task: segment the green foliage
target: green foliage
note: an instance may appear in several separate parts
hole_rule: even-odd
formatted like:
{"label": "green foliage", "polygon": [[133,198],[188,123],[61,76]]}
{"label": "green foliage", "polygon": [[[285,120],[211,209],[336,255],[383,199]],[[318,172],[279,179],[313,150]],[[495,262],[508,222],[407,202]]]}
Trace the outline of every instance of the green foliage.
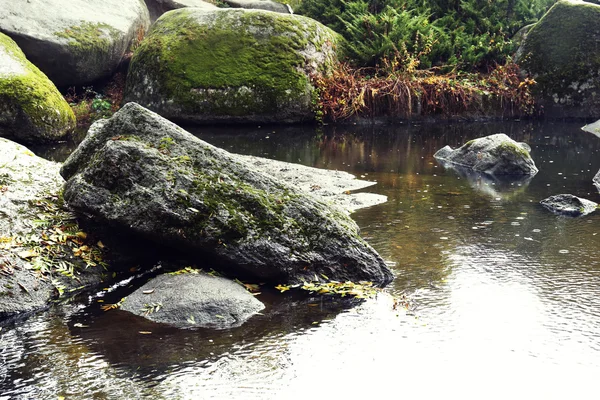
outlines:
{"label": "green foliage", "polygon": [[304,0],[297,11],[320,21],[343,35],[348,41],[348,56],[356,65],[386,67],[392,71],[411,72],[416,68],[440,67],[445,70],[456,69],[486,69],[498,63],[503,63],[513,50],[511,38],[520,28],[537,20],[556,0],[380,0],[373,1],[356,0]]}

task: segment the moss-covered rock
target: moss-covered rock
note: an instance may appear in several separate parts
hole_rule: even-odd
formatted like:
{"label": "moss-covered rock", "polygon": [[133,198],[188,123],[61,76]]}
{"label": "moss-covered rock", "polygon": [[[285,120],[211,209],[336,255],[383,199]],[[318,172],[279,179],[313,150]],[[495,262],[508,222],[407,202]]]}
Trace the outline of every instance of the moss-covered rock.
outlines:
{"label": "moss-covered rock", "polygon": [[10,137],[22,142],[32,143],[59,140],[75,127],[75,117],[71,109],[53,83],[36,67],[28,61],[15,42],[0,32],[0,136]]}
{"label": "moss-covered rock", "polygon": [[392,280],[392,274],[378,254],[360,237],[358,227],[343,210],[256,169],[243,158],[208,144],[154,113],[134,103],[128,103],[110,119],[94,123],[82,143],[63,165],[61,173],[67,180],[64,193],[65,201],[78,212],[115,229],[147,238],[162,246],[169,245],[182,250],[196,261],[213,260],[214,269],[227,269],[236,276],[249,275],[260,281],[270,281],[274,283],[297,283],[314,280],[369,281],[382,285]]}
{"label": "moss-covered rock", "polygon": [[205,11],[190,8],[171,11],[159,18],[133,57],[127,81],[125,99],[135,101],[173,120],[203,123],[226,122],[295,122],[315,119],[315,90],[309,77],[314,74],[328,73],[336,61],[335,47],[339,39],[337,34],[314,20],[304,17],[257,10],[225,9]]}
{"label": "moss-covered rock", "polygon": [[458,149],[453,149],[447,146],[439,150],[433,155],[436,159],[446,166],[457,169],[464,169],[484,173],[489,175],[504,176],[516,176],[517,178],[521,176],[532,176],[536,174],[538,170],[530,155],[530,148],[527,144],[516,142],[504,134],[495,134],[469,141]]}
{"label": "moss-covered rock", "polygon": [[534,90],[547,115],[554,117],[600,117],[600,5],[580,1],[560,0],[547,13],[529,32],[519,52],[521,66],[538,81]]}
{"label": "moss-covered rock", "polygon": [[31,62],[37,66],[59,87],[85,84],[112,75],[133,43],[142,36],[150,25],[148,10],[143,0],[106,0],[98,1],[76,0],[38,0],[34,1],[5,1],[0,12],[0,30],[15,40]]}

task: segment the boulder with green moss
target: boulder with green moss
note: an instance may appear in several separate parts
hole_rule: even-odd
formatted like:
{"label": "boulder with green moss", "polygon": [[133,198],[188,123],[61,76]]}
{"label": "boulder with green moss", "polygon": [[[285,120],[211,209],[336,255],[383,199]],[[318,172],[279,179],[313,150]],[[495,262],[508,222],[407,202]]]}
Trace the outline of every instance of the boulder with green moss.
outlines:
{"label": "boulder with green moss", "polygon": [[491,175],[534,175],[539,171],[530,155],[530,148],[527,144],[516,142],[504,134],[496,134],[472,140],[457,149],[452,149],[448,145],[434,153],[434,157],[444,165],[451,168],[471,170]]}
{"label": "boulder with green moss", "polygon": [[160,17],[133,56],[127,81],[125,95],[126,101],[134,101],[172,120],[199,123],[297,122],[314,120],[316,115],[315,102],[317,94],[310,77],[328,73],[335,64],[338,35],[314,20],[301,16],[280,14],[261,10],[224,9],[206,11],[188,8],[171,11]]}
{"label": "boulder with green moss", "polygon": [[519,62],[525,71],[536,79],[534,90],[548,117],[576,117],[581,118],[600,117],[600,5],[579,1],[562,0],[557,2],[529,32],[519,51]]}
{"label": "boulder with green moss", "polygon": [[159,245],[173,247],[195,260],[213,260],[214,266],[238,277],[251,276],[256,280],[277,283],[297,283],[316,280],[369,281],[382,285],[391,281],[393,275],[377,252],[361,238],[357,225],[343,210],[256,169],[243,158],[207,144],[164,118],[134,103],[128,103],[110,119],[97,122],[91,127],[85,139],[66,161],[60,172],[67,180],[63,198],[77,212],[102,224],[149,239]]}
{"label": "boulder with green moss", "polygon": [[105,0],[99,1],[77,0],[37,0],[33,1],[4,1],[0,9],[0,30],[15,40],[31,62],[37,66],[59,87],[86,84],[113,74],[134,42],[143,36],[150,23],[148,10],[143,0]]}
{"label": "boulder with green moss", "polygon": [[55,86],[39,69],[29,62],[15,42],[0,32],[0,136],[9,137],[22,142],[42,142],[59,140],[75,127],[75,117],[71,109]]}

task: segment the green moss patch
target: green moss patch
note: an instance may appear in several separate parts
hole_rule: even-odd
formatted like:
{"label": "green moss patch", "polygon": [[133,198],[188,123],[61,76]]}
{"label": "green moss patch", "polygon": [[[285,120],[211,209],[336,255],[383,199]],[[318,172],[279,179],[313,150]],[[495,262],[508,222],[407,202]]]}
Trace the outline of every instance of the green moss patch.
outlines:
{"label": "green moss patch", "polygon": [[71,27],[54,33],[58,37],[64,38],[69,40],[69,45],[78,51],[84,52],[103,50],[110,50],[111,42],[119,38],[119,31],[107,24],[103,23],[95,23],[85,22],[80,25]]}
{"label": "green moss patch", "polygon": [[128,81],[127,93],[136,92],[143,83],[143,77],[148,76],[156,83],[165,98],[171,99],[187,113],[201,113],[238,116],[252,114],[272,113],[285,107],[297,106],[300,101],[310,107],[313,89],[305,70],[306,59],[302,54],[311,43],[318,50],[327,39],[335,37],[334,33],[307,18],[266,12],[235,10],[221,10],[210,13],[198,13],[184,8],[166,14],[160,18],[134,55],[131,67],[132,80]]}
{"label": "green moss patch", "polygon": [[9,56],[19,61],[24,67],[26,73],[4,76],[0,76],[0,99],[14,108],[22,110],[26,117],[28,126],[7,126],[8,130],[13,132],[13,136],[24,138],[36,137],[45,140],[59,139],[75,127],[75,117],[71,109],[54,85],[37,67],[30,63],[14,41],[6,36],[0,33],[0,46],[4,48]]}

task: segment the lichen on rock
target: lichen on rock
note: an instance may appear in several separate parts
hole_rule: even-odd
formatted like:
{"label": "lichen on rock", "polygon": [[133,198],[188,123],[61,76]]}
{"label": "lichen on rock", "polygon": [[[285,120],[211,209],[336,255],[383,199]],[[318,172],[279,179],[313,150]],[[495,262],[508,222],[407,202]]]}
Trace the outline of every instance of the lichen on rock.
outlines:
{"label": "lichen on rock", "polygon": [[30,63],[15,42],[0,32],[0,136],[8,137],[23,142],[33,143],[60,140],[75,127],[75,117],[71,109],[55,86],[37,67]]}
{"label": "lichen on rock", "polygon": [[135,101],[168,118],[179,121],[202,122],[293,122],[312,120],[315,116],[314,102],[315,90],[310,81],[311,74],[328,73],[336,61],[335,47],[340,37],[329,29],[315,21],[305,17],[280,14],[259,10],[225,9],[210,11],[195,9],[179,9],[167,13],[159,18],[133,57],[125,94],[126,101]]}

